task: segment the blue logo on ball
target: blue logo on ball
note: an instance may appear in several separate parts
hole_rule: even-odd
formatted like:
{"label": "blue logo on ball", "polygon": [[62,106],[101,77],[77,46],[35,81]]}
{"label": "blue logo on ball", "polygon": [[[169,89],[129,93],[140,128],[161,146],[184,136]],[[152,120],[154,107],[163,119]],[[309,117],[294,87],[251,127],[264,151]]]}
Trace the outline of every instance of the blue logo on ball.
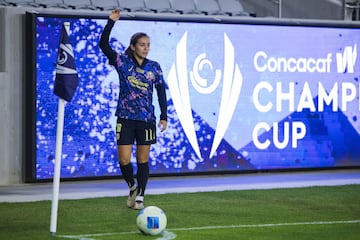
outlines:
{"label": "blue logo on ball", "polygon": [[155,217],[149,216],[147,218],[147,228],[150,229],[159,229],[159,217]]}

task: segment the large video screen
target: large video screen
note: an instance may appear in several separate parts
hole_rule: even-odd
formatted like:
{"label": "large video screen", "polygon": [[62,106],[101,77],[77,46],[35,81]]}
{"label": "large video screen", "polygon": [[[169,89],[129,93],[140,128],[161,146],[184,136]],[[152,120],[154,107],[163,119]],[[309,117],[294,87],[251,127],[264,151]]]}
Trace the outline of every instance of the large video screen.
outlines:
{"label": "large video screen", "polygon": [[[360,29],[354,27],[272,24],[233,22],[224,23],[220,22],[158,19],[153,20],[123,18],[115,24],[110,37],[110,44],[117,52],[123,52],[129,44],[130,38],[135,32],[145,32],[150,36],[151,48],[148,58],[160,62],[166,82],[168,113],[168,129],[163,133],[157,132],[158,139],[151,149],[149,162],[151,174],[162,175],[252,171],[282,169],[332,168],[360,166],[360,102],[359,95],[360,61],[357,57],[360,46]],[[68,17],[37,14],[34,18],[35,54],[36,68],[34,101],[29,104],[36,104],[34,130],[33,178],[37,180],[52,179],[55,156],[58,97],[53,93],[55,72],[61,27],[64,22],[70,22],[70,40],[72,44],[79,78],[79,86],[72,101],[66,104],[61,173],[61,178],[96,178],[121,176],[118,161],[115,134],[116,117],[115,112],[119,89],[119,82],[117,73],[99,47],[100,35],[107,21],[106,17]],[[154,103],[159,121],[159,110],[155,93]],[[136,170],[135,151],[132,161]]]}

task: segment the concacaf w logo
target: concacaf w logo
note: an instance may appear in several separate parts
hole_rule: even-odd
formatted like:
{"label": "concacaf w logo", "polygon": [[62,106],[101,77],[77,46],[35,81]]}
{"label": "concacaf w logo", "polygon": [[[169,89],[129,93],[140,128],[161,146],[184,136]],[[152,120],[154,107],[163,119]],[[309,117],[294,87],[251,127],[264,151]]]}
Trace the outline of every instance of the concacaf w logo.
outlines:
{"label": "concacaf w logo", "polygon": [[215,80],[207,87],[207,80],[202,78],[198,73],[199,68],[201,69],[206,63],[212,70],[212,65],[210,60],[206,59],[206,53],[201,53],[195,60],[193,70],[189,74],[187,70],[187,32],[185,32],[178,44],[176,50],[176,62],[172,66],[169,72],[168,79],[168,84],[172,99],[180,121],[187,137],[198,158],[202,159],[200,149],[195,130],[190,101],[188,81],[189,83],[189,77],[195,90],[201,94],[211,94],[220,84],[222,77],[222,89],[217,124],[209,158],[213,157],[220,143],[223,138],[230,123],[241,91],[243,80],[238,64],[235,64],[235,58],[234,47],[225,32],[224,35],[224,66],[223,71],[217,69],[215,72]]}

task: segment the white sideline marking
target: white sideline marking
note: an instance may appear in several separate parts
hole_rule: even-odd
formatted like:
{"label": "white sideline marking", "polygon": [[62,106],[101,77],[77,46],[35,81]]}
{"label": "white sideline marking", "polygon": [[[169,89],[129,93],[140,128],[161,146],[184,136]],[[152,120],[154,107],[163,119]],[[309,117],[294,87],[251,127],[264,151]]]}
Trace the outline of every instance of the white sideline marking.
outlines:
{"label": "white sideline marking", "polygon": [[307,222],[303,222],[285,223],[265,224],[253,224],[245,225],[247,224],[242,225],[238,225],[220,226],[205,226],[201,227],[183,228],[171,229],[169,230],[179,231],[200,230],[222,229],[239,228],[248,228],[269,227],[287,226],[306,225],[321,225],[342,224],[347,224],[360,223],[360,220],[351,220],[347,221],[327,221]]}
{"label": "white sideline marking", "polygon": [[[200,227],[180,228],[166,229],[172,231],[186,231],[203,230],[220,229],[243,228],[254,228],[273,227],[286,226],[309,225],[321,225],[344,224],[351,224],[360,223],[360,220],[350,220],[346,221],[325,221],[305,222],[283,223],[256,224],[242,224],[238,225],[218,226],[206,226]],[[72,235],[59,235],[55,237],[58,237],[71,239],[86,240],[96,240],[92,237],[99,237],[115,235],[125,235],[140,234],[140,231],[130,231],[128,232],[124,232],[104,233],[94,234]],[[176,235],[170,232],[166,231],[164,232],[167,234],[163,234],[163,237],[157,239],[175,239]],[[169,236],[174,238],[166,238]]]}

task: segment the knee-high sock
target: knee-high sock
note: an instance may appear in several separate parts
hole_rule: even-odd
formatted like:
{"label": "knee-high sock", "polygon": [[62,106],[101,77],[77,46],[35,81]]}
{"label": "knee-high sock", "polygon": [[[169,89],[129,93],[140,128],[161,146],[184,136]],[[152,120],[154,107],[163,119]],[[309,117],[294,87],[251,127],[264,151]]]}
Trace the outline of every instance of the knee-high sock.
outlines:
{"label": "knee-high sock", "polygon": [[137,177],[137,181],[138,185],[139,193],[140,196],[144,196],[145,191],[147,183],[149,176],[149,166],[148,162],[144,163],[138,163]]}
{"label": "knee-high sock", "polygon": [[134,176],[133,171],[133,167],[131,163],[130,163],[126,165],[121,165],[120,163],[120,168],[123,176],[125,180],[129,187],[130,188],[132,188],[135,184]]}

